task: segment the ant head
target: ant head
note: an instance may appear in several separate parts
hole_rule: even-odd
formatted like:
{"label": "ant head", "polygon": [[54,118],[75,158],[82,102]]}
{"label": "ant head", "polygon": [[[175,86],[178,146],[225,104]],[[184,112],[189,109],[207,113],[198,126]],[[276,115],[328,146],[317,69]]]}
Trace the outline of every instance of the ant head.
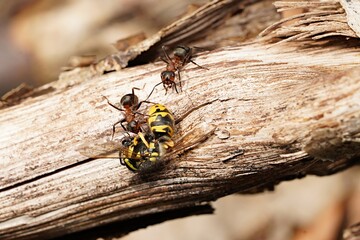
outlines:
{"label": "ant head", "polygon": [[176,56],[180,58],[184,58],[189,54],[191,49],[190,48],[186,46],[180,45],[181,46],[177,46],[174,50],[174,56]]}
{"label": "ant head", "polygon": [[137,105],[139,101],[137,96],[134,94],[127,94],[123,96],[120,101],[121,105],[125,107],[125,108],[127,107],[131,107]]}
{"label": "ant head", "polygon": [[171,71],[163,71],[161,74],[162,83],[163,82],[170,82],[168,81],[174,82],[175,78],[175,72]]}

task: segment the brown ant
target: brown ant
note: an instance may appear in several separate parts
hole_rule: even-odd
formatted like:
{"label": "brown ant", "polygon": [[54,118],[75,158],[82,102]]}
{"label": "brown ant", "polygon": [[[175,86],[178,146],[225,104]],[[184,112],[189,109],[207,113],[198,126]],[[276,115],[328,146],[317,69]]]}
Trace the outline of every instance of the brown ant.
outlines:
{"label": "brown ant", "polygon": [[164,53],[165,59],[161,58],[163,61],[167,63],[166,70],[162,72],[161,73],[161,77],[162,83],[166,91],[174,86],[175,89],[177,93],[179,93],[178,92],[175,81],[175,72],[179,73],[178,74],[178,77],[180,89],[181,89],[181,81],[180,72],[185,65],[190,62],[199,67],[208,70],[208,68],[199,65],[192,60],[193,54],[192,48],[186,46],[180,45],[174,49],[172,58],[167,54],[165,45],[161,47]]}
{"label": "brown ant", "polygon": [[[136,118],[136,114],[138,114],[145,115],[136,111],[140,108],[140,107],[142,103],[152,103],[146,100],[152,95],[150,94],[147,98],[147,99],[143,101],[139,101],[138,97],[135,95],[134,90],[140,90],[139,88],[133,87],[132,89],[132,93],[128,94],[125,95],[121,98],[120,103],[123,108],[123,109],[118,107],[111,103],[107,97],[103,96],[107,101],[108,104],[114,108],[120,111],[124,112],[125,117],[122,119],[113,124],[112,131],[112,138],[114,137],[116,125],[120,124],[125,131],[130,132],[137,134],[141,131],[142,131],[142,124],[146,123],[146,119],[140,119]],[[125,121],[128,124],[124,125]]]}

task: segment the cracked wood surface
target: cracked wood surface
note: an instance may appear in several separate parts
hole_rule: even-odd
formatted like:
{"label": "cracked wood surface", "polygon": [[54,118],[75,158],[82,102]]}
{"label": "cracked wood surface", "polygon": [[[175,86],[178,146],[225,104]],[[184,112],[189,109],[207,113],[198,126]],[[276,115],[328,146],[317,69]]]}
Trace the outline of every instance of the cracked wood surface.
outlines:
{"label": "cracked wood surface", "polygon": [[[41,239],[60,236],[112,223],[144,218],[157,214],[165,214],[169,212],[199,206],[203,206],[216,199],[237,192],[260,192],[274,187],[277,183],[311,174],[328,175],[359,163],[360,143],[360,53],[359,48],[337,43],[298,49],[295,44],[285,43],[277,46],[254,44],[226,48],[201,54],[194,61],[210,70],[205,70],[189,63],[182,74],[184,90],[180,93],[165,93],[161,86],[157,88],[150,100],[164,104],[178,117],[194,107],[202,105],[189,114],[177,127],[177,138],[201,127],[216,128],[214,133],[193,149],[166,163],[166,167],[148,174],[144,180],[139,174],[131,173],[115,159],[88,159],[79,153],[79,149],[83,144],[105,141],[111,138],[111,125],[119,119],[119,113],[107,105],[104,95],[113,102],[117,102],[134,87],[142,88],[138,95],[142,100],[160,80],[160,72],[165,68],[162,62],[130,68],[96,77],[88,68],[74,70],[62,74],[59,81],[44,86],[40,89],[51,89],[42,95],[26,99],[17,105],[0,110],[0,153],[2,157],[0,172],[0,239]],[[133,230],[142,226],[140,221],[132,224]],[[118,229],[116,234],[123,234],[130,230]]]}
{"label": "cracked wood surface", "polygon": [[310,39],[316,40],[319,39],[324,39],[330,36],[341,36],[357,38],[359,37],[359,15],[360,5],[358,1],[346,0],[327,0],[323,1],[317,0],[306,0],[294,1],[281,0],[273,2],[278,12],[282,12],[296,9],[301,11],[301,13],[285,18],[267,27],[260,35],[265,39],[273,41],[277,38],[283,39],[279,41],[292,41]]}

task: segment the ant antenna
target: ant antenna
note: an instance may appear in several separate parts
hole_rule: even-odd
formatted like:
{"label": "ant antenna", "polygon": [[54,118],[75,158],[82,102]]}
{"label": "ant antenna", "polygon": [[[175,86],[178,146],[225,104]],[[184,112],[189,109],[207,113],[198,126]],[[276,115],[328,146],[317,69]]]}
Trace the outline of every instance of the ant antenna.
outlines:
{"label": "ant antenna", "polygon": [[148,96],[143,102],[147,102],[147,101],[150,97],[154,91],[156,87],[160,85],[161,84],[163,83],[161,82],[158,83],[154,86],[152,90]]}
{"label": "ant antenna", "polygon": [[140,90],[140,88],[134,87],[132,89],[132,94],[133,98],[132,96],[133,103],[133,105],[136,97],[134,89],[135,90]]}
{"label": "ant antenna", "polygon": [[101,96],[106,99],[108,104],[114,108],[120,111],[124,111],[124,110],[118,107],[111,103],[107,97],[103,95]]}

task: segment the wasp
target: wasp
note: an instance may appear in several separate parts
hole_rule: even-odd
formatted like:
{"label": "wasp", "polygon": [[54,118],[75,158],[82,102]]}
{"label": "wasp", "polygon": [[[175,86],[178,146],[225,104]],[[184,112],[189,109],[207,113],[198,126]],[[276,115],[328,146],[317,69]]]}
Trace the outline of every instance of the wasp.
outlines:
{"label": "wasp", "polygon": [[149,115],[147,122],[151,133],[154,139],[159,146],[159,153],[160,157],[164,155],[167,149],[174,147],[174,143],[172,139],[175,131],[175,122],[173,114],[162,104],[153,104],[149,109],[148,115]]}
{"label": "wasp", "polygon": [[173,138],[175,130],[175,120],[170,110],[161,104],[154,104],[149,108],[148,115],[149,116],[147,121],[149,129],[146,133],[140,132],[130,142],[128,137],[125,142],[123,140],[123,146],[127,147],[127,152],[120,151],[120,163],[133,171],[138,170],[141,165],[146,162],[151,162],[153,163],[163,158],[170,148],[174,148],[174,143]]}
{"label": "wasp", "polygon": [[[114,149],[116,147],[119,151],[120,164],[125,166],[132,171],[137,171],[144,162],[155,162],[163,157],[170,148],[174,147],[174,143],[172,139],[175,131],[175,121],[171,112],[163,104],[154,104],[149,108],[147,121],[148,125],[148,130],[145,132],[138,132],[136,136],[131,137],[128,131],[120,145],[113,142],[108,145],[108,147],[102,147],[105,153]],[[95,151],[91,154],[86,154],[91,157],[100,156],[103,154],[96,154],[100,151]],[[101,145],[97,148],[101,151]]]}
{"label": "wasp", "polygon": [[[126,166],[130,171],[135,172],[145,170],[143,167],[148,165],[144,163],[153,163],[162,161],[165,162],[170,161],[178,157],[182,154],[192,149],[210,137],[215,131],[216,127],[205,124],[199,124],[196,128],[179,138],[171,149],[168,148],[166,152],[161,153],[161,144],[166,144],[154,140],[152,135],[140,133],[133,138],[127,136],[121,143],[113,141],[109,141],[98,144],[99,143],[83,144],[78,151],[83,155],[87,157],[96,159],[101,158],[120,158],[120,164]],[[118,151],[118,154],[112,154],[117,151]]]}
{"label": "wasp", "polygon": [[139,88],[133,87],[132,89],[132,93],[124,95],[120,100],[120,104],[123,108],[120,108],[111,103],[108,98],[104,96],[104,97],[107,101],[108,104],[119,111],[120,111],[124,112],[124,116],[125,117],[113,124],[112,129],[112,137],[113,139],[115,133],[116,125],[120,124],[124,130],[125,131],[131,132],[136,134],[140,132],[141,130],[142,124],[146,123],[146,119],[137,117],[136,115],[145,115],[137,111],[141,107],[142,103],[150,103],[150,102],[146,100],[149,98],[151,94],[147,97],[147,99],[139,102],[139,98],[135,95],[134,90],[140,90]]}
{"label": "wasp", "polygon": [[[147,134],[140,133],[135,136],[125,136],[121,142],[116,142],[112,140],[107,142],[92,144],[86,144],[80,147],[79,151],[81,154],[90,158],[116,158],[120,159],[120,164],[126,166],[129,170],[134,172],[138,170],[143,163],[149,161],[153,162],[157,160],[159,156],[157,150],[156,152],[157,147],[153,145],[152,136]],[[113,152],[116,152],[117,150],[118,154],[114,156]],[[152,149],[152,151],[148,150]]]}
{"label": "wasp", "polygon": [[160,159],[164,157],[166,153],[169,149],[174,147],[174,143],[173,138],[175,130],[175,121],[173,115],[168,108],[161,104],[154,104],[149,108],[147,121],[149,129],[146,133],[139,132],[133,139],[130,143],[123,142],[123,145],[128,145],[128,150],[126,153],[120,152],[120,163],[125,166],[129,169],[133,171],[138,170],[141,165],[145,162],[155,162]]}
{"label": "wasp", "polygon": [[162,45],[162,49],[164,53],[165,58],[160,58],[167,64],[166,69],[166,70],[161,72],[161,77],[162,83],[166,91],[172,88],[173,86],[178,94],[178,90],[176,86],[175,80],[176,72],[177,72],[180,89],[181,91],[181,80],[180,71],[184,68],[186,64],[190,62],[201,68],[206,69],[208,69],[204,67],[199,65],[191,59],[193,56],[193,49],[189,47],[183,45],[179,45],[174,49],[172,58],[170,57],[166,51],[166,47]]}
{"label": "wasp", "polygon": [[114,158],[114,156],[107,154],[115,151],[119,151],[120,164],[125,166],[130,170],[134,172],[140,169],[144,163],[154,163],[164,159],[172,159],[176,156],[192,148],[209,137],[214,132],[215,128],[212,128],[206,125],[201,128],[192,131],[175,143],[173,139],[175,131],[175,122],[174,117],[168,108],[161,104],[154,104],[149,108],[147,121],[148,127],[148,131],[144,132],[140,132],[134,137],[132,137],[128,134],[121,143],[110,141],[103,144],[93,146],[89,145],[85,145],[80,149],[80,153],[91,158]]}

